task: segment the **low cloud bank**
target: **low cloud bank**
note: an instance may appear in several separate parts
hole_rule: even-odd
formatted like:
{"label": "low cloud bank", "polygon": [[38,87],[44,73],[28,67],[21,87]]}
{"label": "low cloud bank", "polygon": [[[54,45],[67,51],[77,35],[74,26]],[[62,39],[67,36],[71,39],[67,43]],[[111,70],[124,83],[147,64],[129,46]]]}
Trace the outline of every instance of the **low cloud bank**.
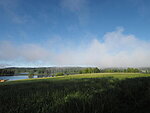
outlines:
{"label": "low cloud bank", "polygon": [[150,42],[144,41],[137,38],[133,35],[127,35],[123,33],[124,29],[120,28],[116,30],[115,31],[106,33],[103,38],[103,42],[100,41],[96,38],[92,40],[90,44],[87,45],[88,44],[78,45],[82,47],[86,45],[86,47],[87,48],[78,48],[78,50],[75,46],[74,49],[68,49],[72,47],[66,47],[61,50],[61,48],[60,47],[61,52],[51,51],[54,49],[50,47],[46,48],[37,44],[26,44],[19,46],[15,45],[11,42],[7,41],[0,42],[0,61],[10,63],[8,62],[21,63],[31,63],[37,64],[41,63],[41,65],[56,65],[60,66],[67,65],[81,66],[82,65],[105,67],[149,67],[150,65],[150,59],[149,61],[150,55]]}

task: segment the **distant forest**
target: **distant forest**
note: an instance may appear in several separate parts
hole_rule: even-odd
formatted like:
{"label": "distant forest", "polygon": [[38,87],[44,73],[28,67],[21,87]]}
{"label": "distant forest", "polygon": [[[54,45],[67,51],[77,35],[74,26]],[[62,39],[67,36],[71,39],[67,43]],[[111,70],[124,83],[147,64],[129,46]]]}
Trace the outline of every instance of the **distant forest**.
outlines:
{"label": "distant forest", "polygon": [[8,68],[0,69],[0,76],[5,76],[22,75],[37,75],[54,76],[58,76],[65,75],[76,74],[93,73],[112,73],[116,72],[133,73],[150,73],[150,68],[139,68],[141,69],[135,68],[125,68],[127,69],[119,68],[110,68],[100,69],[96,67],[49,67],[33,68],[22,68],[10,67],[12,68]]}

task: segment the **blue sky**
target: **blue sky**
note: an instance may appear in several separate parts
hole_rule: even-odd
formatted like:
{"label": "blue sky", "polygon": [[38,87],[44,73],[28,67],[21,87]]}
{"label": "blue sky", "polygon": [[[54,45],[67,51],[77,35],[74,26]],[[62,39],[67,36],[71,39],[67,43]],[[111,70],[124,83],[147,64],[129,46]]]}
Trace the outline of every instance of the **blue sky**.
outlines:
{"label": "blue sky", "polygon": [[[150,66],[150,62],[147,61],[150,56],[150,52],[148,50],[150,46],[150,1],[148,0],[0,0],[0,63],[15,66],[51,66],[55,65],[60,66],[68,65],[93,66],[108,67],[133,66]],[[139,59],[135,59],[134,57],[139,57]],[[116,45],[121,45],[117,48]],[[142,54],[141,56],[137,54]]]}

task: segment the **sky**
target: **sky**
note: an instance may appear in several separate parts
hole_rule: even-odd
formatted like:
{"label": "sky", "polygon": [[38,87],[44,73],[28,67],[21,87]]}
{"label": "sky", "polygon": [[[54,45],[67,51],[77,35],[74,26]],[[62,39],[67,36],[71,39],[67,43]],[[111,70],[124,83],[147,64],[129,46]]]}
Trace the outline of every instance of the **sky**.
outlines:
{"label": "sky", "polygon": [[0,66],[37,66],[39,67],[44,66],[87,66],[110,67],[150,67],[150,6],[150,0],[0,0]]}

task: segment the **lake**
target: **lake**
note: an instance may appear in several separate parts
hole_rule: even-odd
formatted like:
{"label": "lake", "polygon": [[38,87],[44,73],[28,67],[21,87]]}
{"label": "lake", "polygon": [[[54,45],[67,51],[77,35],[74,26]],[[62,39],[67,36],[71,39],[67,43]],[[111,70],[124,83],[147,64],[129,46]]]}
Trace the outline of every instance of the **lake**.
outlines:
{"label": "lake", "polygon": [[[27,76],[0,76],[0,80],[7,80],[11,81],[12,80],[18,80],[25,79],[29,79],[29,77]],[[38,78],[38,76],[33,76],[33,78]]]}

